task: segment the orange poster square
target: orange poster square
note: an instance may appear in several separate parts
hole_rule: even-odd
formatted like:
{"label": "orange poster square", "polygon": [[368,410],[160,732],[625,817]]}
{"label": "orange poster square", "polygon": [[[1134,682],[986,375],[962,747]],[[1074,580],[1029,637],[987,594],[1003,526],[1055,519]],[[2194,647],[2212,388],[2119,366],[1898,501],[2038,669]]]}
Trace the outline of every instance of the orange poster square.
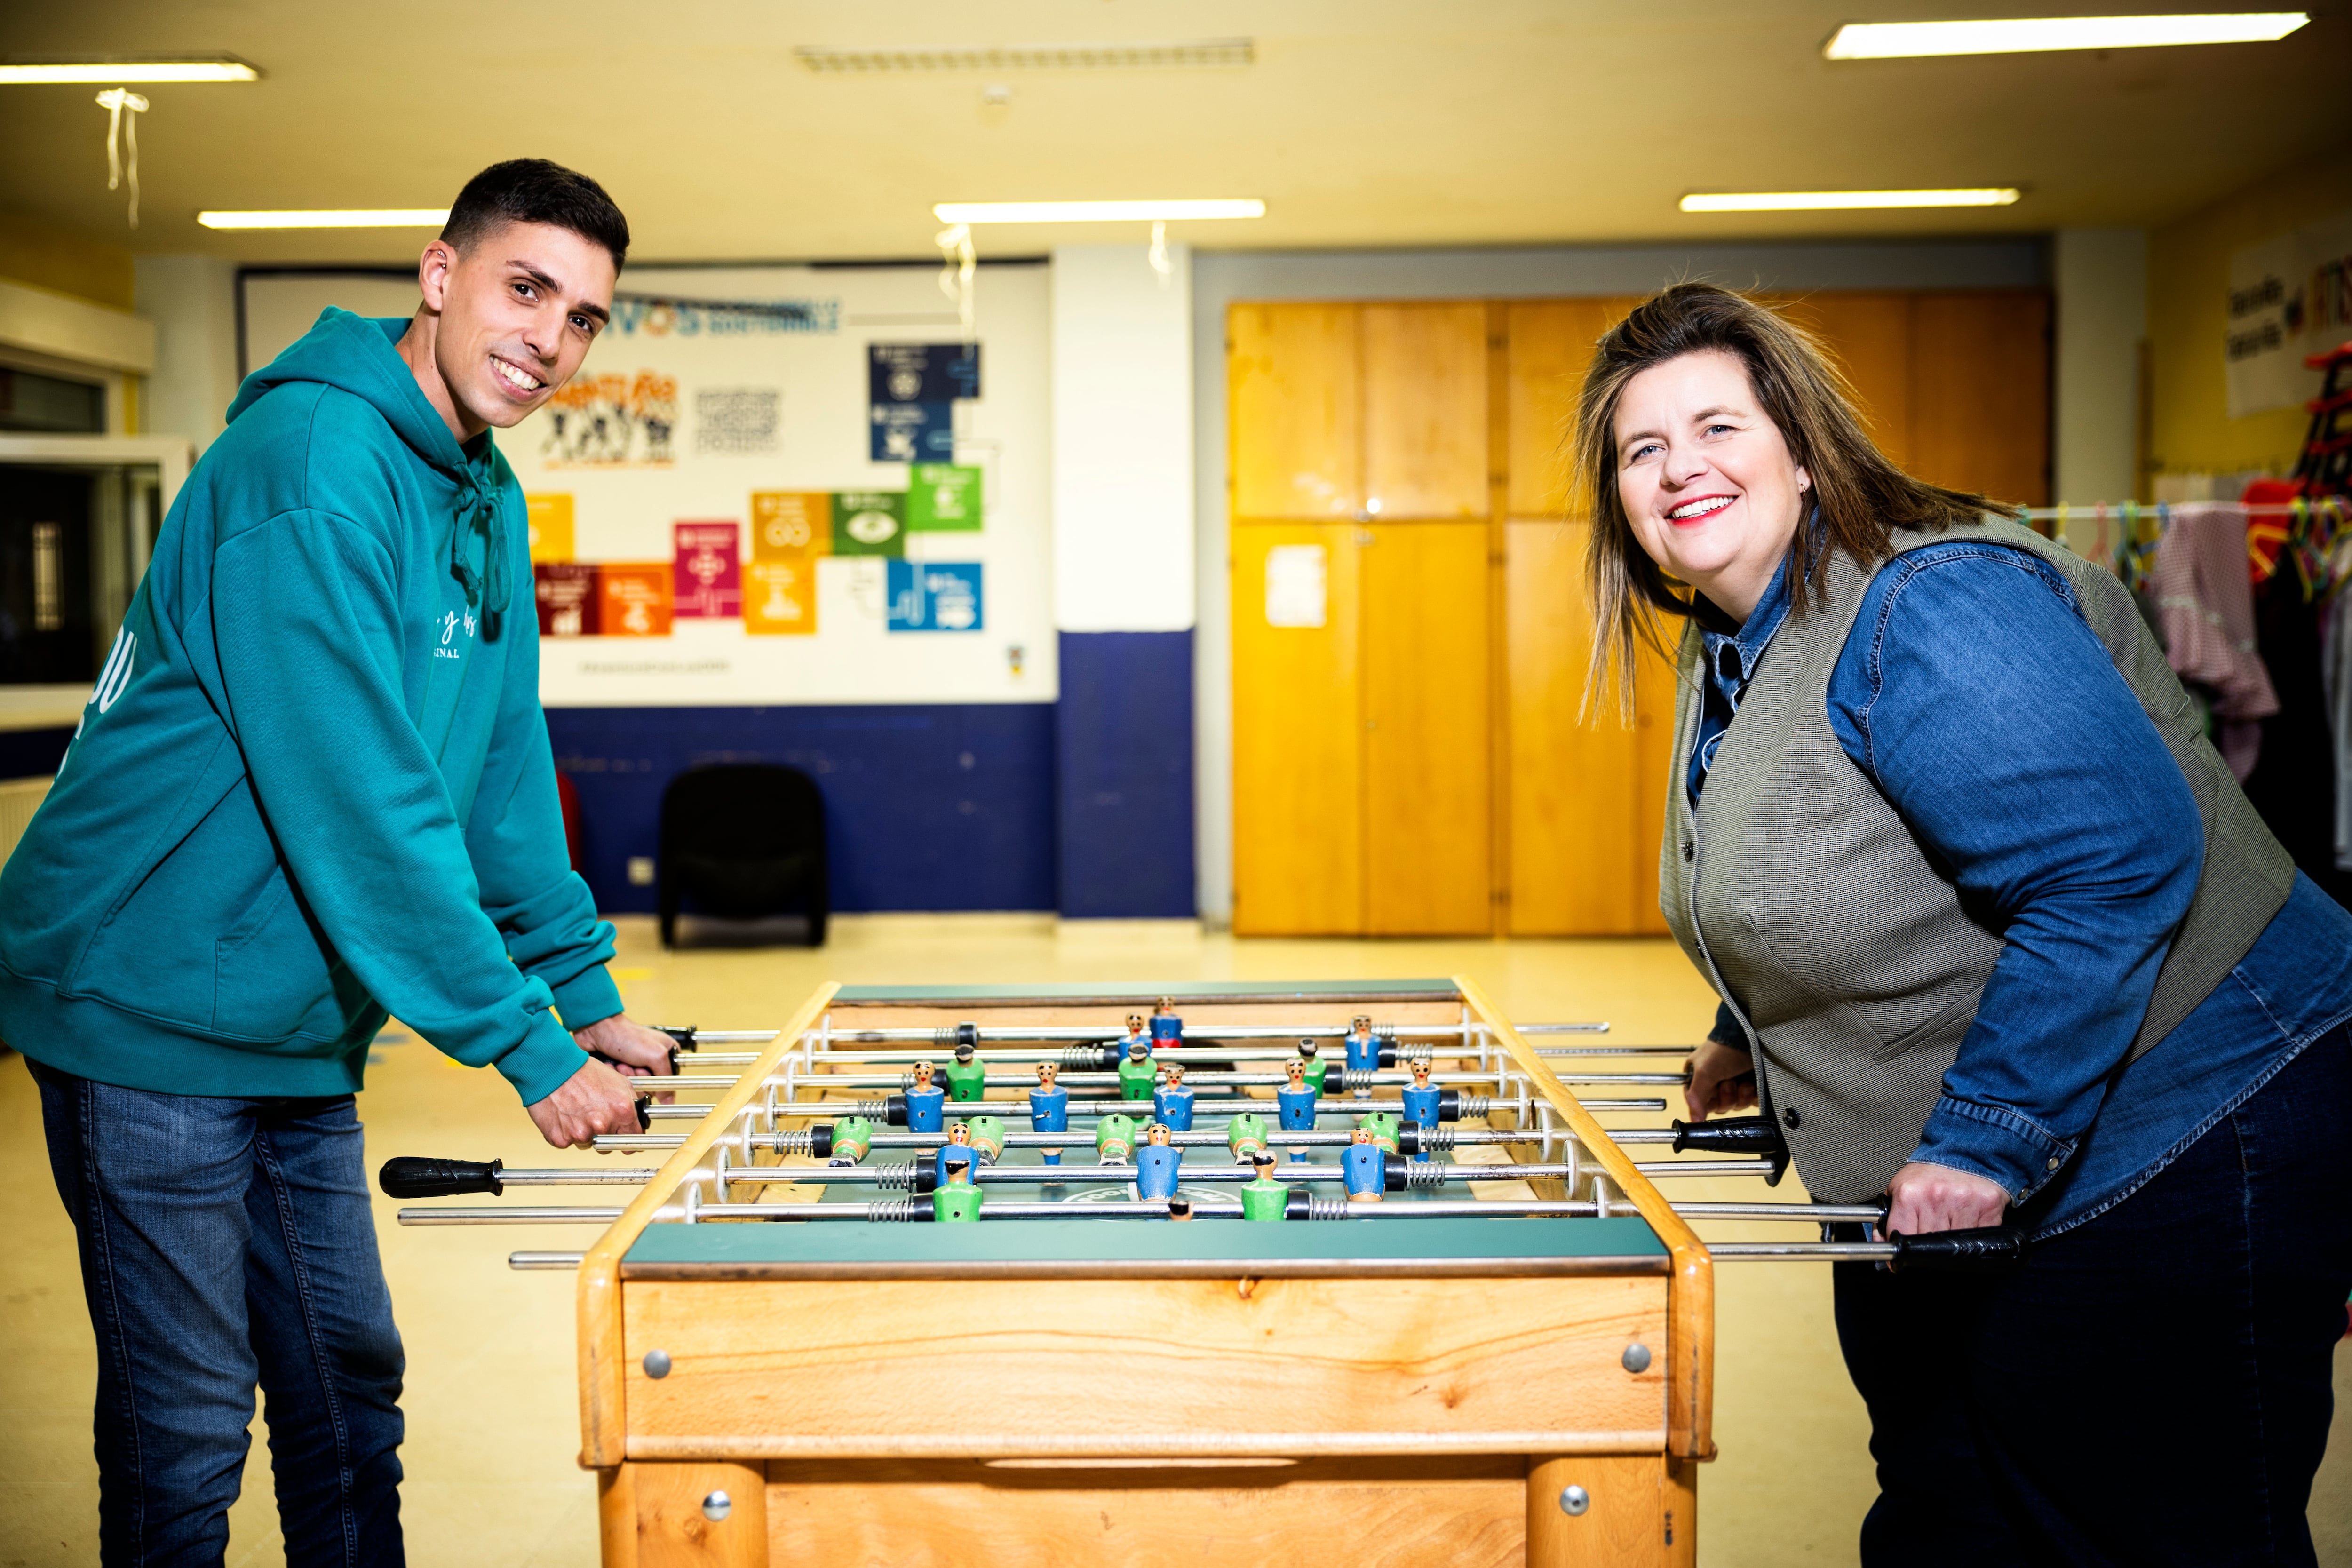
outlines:
{"label": "orange poster square", "polygon": [[756,562],[801,560],[831,553],[831,496],[829,492],[751,492],[751,559]]}
{"label": "orange poster square", "polygon": [[802,559],[754,561],[744,565],[743,620],[748,633],[755,635],[813,635],[817,631],[816,586],[816,557]]}
{"label": "orange poster square", "polygon": [[667,637],[672,632],[672,563],[604,563],[599,569],[602,601],[599,626],[602,636]]}

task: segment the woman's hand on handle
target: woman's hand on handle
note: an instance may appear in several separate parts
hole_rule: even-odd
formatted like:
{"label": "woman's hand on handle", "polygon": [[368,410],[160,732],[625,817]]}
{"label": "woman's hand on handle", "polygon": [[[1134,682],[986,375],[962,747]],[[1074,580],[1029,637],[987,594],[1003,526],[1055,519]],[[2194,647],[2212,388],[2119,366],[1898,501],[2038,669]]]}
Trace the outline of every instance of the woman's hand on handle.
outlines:
{"label": "woman's hand on handle", "polygon": [[1990,1179],[1950,1167],[1915,1161],[1904,1166],[1889,1184],[1890,1206],[1880,1233],[1916,1235],[1992,1226],[2000,1223],[2008,1205],[2008,1191]]}
{"label": "woman's hand on handle", "polygon": [[1685,1101],[1691,1121],[1703,1121],[1710,1115],[1754,1109],[1759,1104],[1752,1058],[1747,1050],[1710,1037],[1686,1058]]}

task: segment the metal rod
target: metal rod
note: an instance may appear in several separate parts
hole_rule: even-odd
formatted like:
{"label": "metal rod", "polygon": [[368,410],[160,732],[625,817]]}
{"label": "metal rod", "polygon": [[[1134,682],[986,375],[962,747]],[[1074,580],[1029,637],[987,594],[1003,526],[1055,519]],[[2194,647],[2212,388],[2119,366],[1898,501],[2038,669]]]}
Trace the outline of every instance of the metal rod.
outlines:
{"label": "metal rod", "polygon": [[[1340,1038],[1351,1032],[1349,1026],[1338,1024],[1226,1025],[1198,1023],[1187,1026],[1182,1042],[1316,1038]],[[991,1041],[1026,1041],[1108,1042],[1123,1033],[1118,1025],[1071,1026],[1019,1025],[990,1026],[974,1022],[978,1042],[983,1048]],[[845,1044],[880,1044],[905,1040],[935,1044],[945,1038],[951,1048],[957,1029],[937,1026],[805,1031],[802,1037],[830,1052]],[[1495,1032],[1484,1023],[1437,1025],[1374,1023],[1372,1031],[1383,1039],[1459,1039]],[[1597,1034],[1609,1032],[1609,1023],[1518,1025],[1519,1034]],[[773,1039],[773,1034],[700,1032],[697,1039]]]}
{"label": "metal rod", "polygon": [[[447,1208],[405,1207],[397,1211],[398,1223],[406,1226],[508,1224],[587,1223],[609,1225],[616,1221],[624,1211],[621,1207],[557,1206],[495,1206],[482,1205]],[[668,1217],[682,1218],[684,1210],[668,1210]]]}
{"label": "metal rod", "polygon": [[509,1254],[509,1267],[517,1270],[567,1270],[579,1268],[584,1255],[577,1252],[535,1251],[517,1251]]}
{"label": "metal rod", "polygon": [[[687,1134],[639,1132],[595,1135],[593,1147],[599,1152],[648,1152],[673,1150],[686,1142]],[[1456,1127],[1450,1133],[1457,1144],[1542,1143],[1546,1135],[1542,1131]],[[1060,1134],[1014,1131],[1007,1133],[1007,1146],[1034,1148],[1083,1148],[1091,1142],[1081,1132]],[[947,1142],[943,1134],[877,1132],[872,1142],[876,1148],[935,1148]],[[1666,1107],[1661,1100],[1583,1100],[1585,1110],[1600,1112],[1661,1111]],[[1351,1131],[1280,1132],[1283,1147],[1352,1142]],[[1193,1147],[1225,1144],[1227,1135],[1216,1130],[1173,1133],[1172,1140],[1178,1146]],[[779,1106],[778,1119],[806,1117],[806,1108]],[[755,1151],[772,1142],[772,1133],[752,1133],[750,1140]],[[721,1140],[731,1147],[741,1145],[741,1134],[729,1134]],[[1018,1110],[1017,1102],[989,1102]],[[849,1114],[847,1108],[828,1114]],[[746,1112],[757,1112],[758,1107],[746,1107]]]}
{"label": "metal rod", "polygon": [[1895,1259],[1898,1250],[1893,1243],[1847,1243],[1751,1242],[1708,1244],[1708,1251],[1713,1258],[1722,1260],[1791,1260],[1884,1261]]}

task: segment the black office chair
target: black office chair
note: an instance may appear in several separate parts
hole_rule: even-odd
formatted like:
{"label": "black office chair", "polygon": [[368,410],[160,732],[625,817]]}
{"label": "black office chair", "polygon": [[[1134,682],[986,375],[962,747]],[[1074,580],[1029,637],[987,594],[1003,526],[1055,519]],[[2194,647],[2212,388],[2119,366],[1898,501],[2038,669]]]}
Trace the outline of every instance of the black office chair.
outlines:
{"label": "black office chair", "polygon": [[810,947],[824,944],[829,910],[829,880],[823,800],[811,777],[797,769],[773,764],[730,763],[695,767],[677,776],[665,789],[661,809],[657,866],[659,934],[664,947],[674,947],[677,920],[683,908],[726,920],[753,920],[805,910]]}

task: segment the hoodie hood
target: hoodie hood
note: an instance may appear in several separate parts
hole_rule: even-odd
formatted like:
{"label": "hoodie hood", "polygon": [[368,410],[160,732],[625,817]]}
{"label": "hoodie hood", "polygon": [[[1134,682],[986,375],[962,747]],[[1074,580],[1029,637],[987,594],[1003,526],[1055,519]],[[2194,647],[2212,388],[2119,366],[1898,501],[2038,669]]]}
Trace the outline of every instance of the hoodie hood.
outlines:
{"label": "hoodie hood", "polygon": [[[469,454],[428,400],[395,346],[411,324],[405,318],[369,319],[329,306],[309,331],[268,364],[246,378],[226,414],[232,423],[279,384],[319,383],[361,399],[379,413],[412,454],[457,489],[449,556],[451,574],[465,586],[468,602],[499,607],[509,602],[512,578],[507,530],[499,525],[498,464],[490,435],[486,431]],[[480,572],[469,562],[471,536],[484,534]],[[497,637],[495,608],[489,636]]]}

